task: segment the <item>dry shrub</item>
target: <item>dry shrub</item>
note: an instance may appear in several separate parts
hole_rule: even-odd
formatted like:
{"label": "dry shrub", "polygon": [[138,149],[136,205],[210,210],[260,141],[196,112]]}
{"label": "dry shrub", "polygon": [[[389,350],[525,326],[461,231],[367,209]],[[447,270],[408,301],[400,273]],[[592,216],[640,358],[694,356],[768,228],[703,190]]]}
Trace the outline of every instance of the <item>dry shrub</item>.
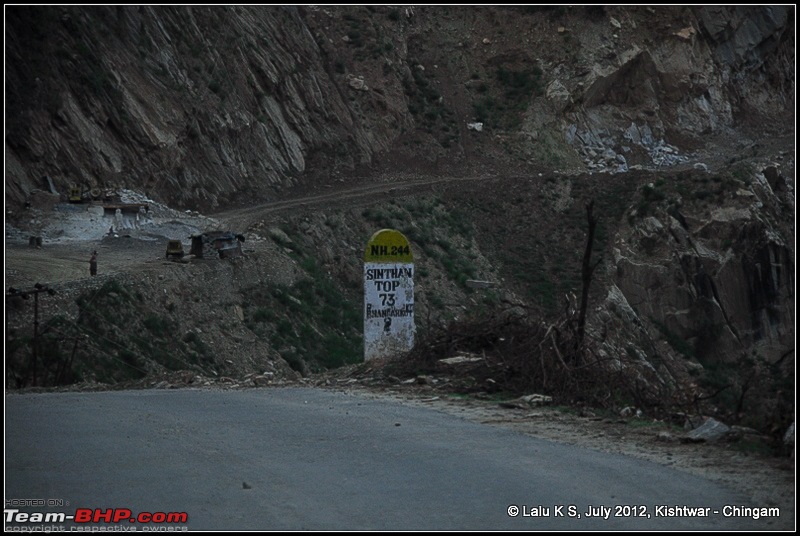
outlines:
{"label": "dry shrub", "polygon": [[[570,308],[554,322],[548,323],[532,318],[523,307],[515,307],[491,315],[456,320],[419,338],[413,350],[401,359],[393,362],[393,373],[401,375],[435,373],[447,374],[464,392],[493,391],[516,395],[538,393],[552,396],[556,403],[586,405],[609,408],[633,405],[655,412],[671,412],[685,410],[687,396],[678,385],[666,383],[647,362],[630,356],[604,356],[590,336],[578,344],[576,313]],[[473,359],[456,364],[444,364],[441,359],[462,356]]]}

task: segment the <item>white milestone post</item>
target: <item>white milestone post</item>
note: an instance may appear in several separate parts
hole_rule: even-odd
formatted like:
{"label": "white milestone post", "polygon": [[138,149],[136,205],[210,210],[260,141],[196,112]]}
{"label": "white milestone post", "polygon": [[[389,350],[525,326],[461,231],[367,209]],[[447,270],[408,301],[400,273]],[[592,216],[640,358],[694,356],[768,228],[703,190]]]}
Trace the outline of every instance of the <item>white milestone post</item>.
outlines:
{"label": "white milestone post", "polygon": [[413,257],[408,240],[402,233],[389,229],[384,229],[373,234],[366,247],[364,270],[364,357],[365,361],[376,358],[389,357],[409,351],[413,347],[415,330],[413,281],[414,273]]}

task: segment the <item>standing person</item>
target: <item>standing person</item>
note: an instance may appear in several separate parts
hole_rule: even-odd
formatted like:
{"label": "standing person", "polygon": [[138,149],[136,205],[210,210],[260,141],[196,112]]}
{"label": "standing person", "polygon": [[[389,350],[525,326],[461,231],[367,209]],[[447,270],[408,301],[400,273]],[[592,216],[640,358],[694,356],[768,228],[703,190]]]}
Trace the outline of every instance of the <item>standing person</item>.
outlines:
{"label": "standing person", "polygon": [[96,276],[97,274],[97,251],[93,251],[89,262],[90,266],[90,275],[92,276]]}

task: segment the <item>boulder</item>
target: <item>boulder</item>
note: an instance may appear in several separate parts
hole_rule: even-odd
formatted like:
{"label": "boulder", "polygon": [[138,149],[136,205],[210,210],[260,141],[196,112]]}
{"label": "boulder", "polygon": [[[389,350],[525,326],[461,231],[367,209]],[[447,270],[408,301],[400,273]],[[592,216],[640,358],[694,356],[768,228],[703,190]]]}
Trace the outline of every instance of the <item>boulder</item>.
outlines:
{"label": "boulder", "polygon": [[708,441],[710,442],[717,441],[725,437],[730,431],[730,427],[719,421],[713,418],[708,418],[703,424],[689,432],[686,437],[694,441]]}

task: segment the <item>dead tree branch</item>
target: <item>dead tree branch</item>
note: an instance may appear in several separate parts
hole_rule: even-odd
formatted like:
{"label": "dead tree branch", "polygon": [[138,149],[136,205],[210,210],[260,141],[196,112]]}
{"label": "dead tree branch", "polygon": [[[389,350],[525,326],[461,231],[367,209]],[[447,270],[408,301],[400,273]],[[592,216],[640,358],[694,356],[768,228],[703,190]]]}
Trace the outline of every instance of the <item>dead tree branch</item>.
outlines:
{"label": "dead tree branch", "polygon": [[583,347],[585,331],[586,313],[588,306],[589,290],[593,273],[599,263],[591,264],[591,255],[598,218],[593,213],[594,201],[592,200],[586,206],[586,211],[588,227],[587,241],[582,264],[582,289],[580,309],[577,328],[576,347],[576,352]]}

